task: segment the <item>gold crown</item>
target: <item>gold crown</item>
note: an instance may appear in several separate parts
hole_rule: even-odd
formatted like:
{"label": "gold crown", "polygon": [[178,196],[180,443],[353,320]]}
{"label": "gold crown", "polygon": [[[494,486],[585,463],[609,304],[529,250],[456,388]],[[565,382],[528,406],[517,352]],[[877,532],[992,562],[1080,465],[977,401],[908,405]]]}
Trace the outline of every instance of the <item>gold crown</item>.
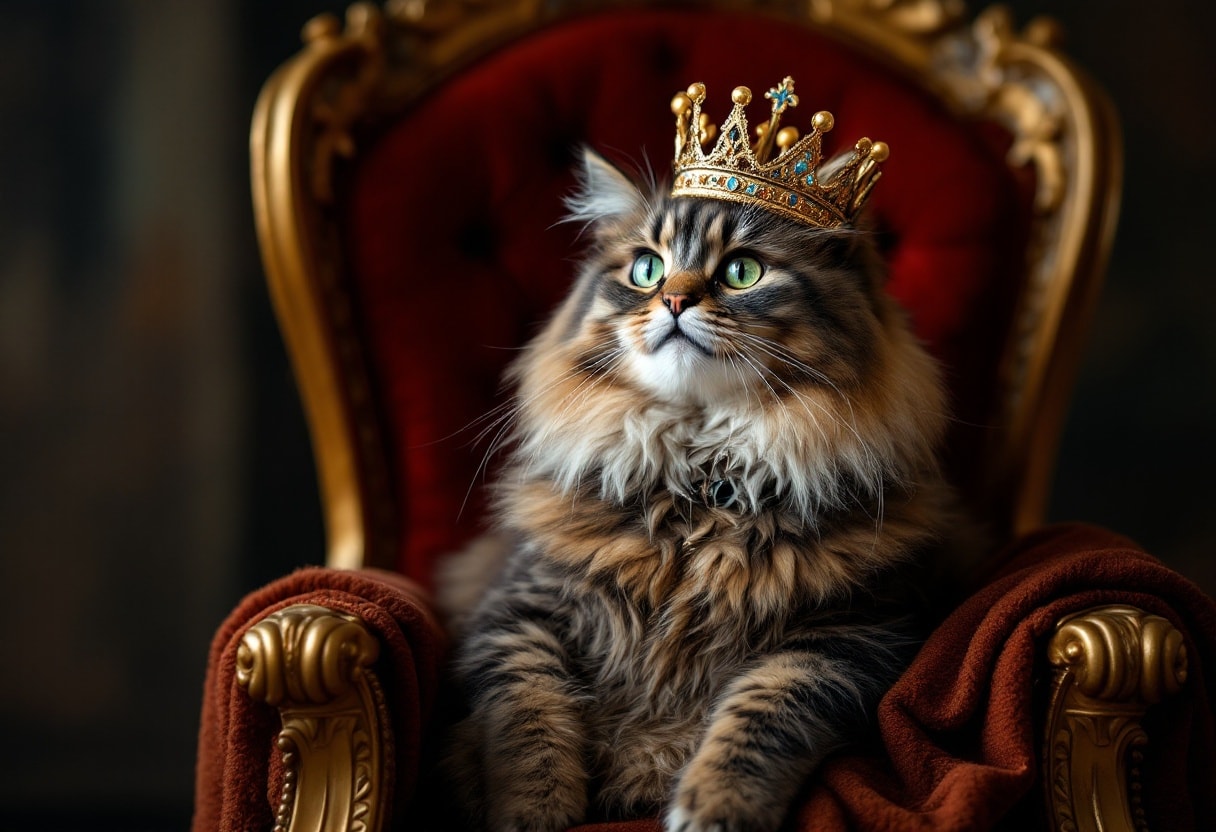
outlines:
{"label": "gold crown", "polygon": [[[798,104],[793,78],[788,77],[764,95],[773,102],[769,122],[756,127],[757,142],[751,146],[744,109],[753,97],[748,87],[736,87],[731,94],[734,107],[719,131],[700,109],[705,97],[705,84],[696,83],[674,97],[671,105],[676,121],[673,195],[711,198],[755,205],[803,223],[824,228],[836,228],[853,222],[881,174],[878,165],[890,155],[886,143],[858,139],[851,153],[831,160],[821,168],[823,135],[834,127],[834,117],[824,110],[813,115],[811,133],[801,137],[795,127],[777,128],[784,111]],[[702,148],[717,135],[717,141],[709,155]],[[770,160],[774,144],[781,150]]]}

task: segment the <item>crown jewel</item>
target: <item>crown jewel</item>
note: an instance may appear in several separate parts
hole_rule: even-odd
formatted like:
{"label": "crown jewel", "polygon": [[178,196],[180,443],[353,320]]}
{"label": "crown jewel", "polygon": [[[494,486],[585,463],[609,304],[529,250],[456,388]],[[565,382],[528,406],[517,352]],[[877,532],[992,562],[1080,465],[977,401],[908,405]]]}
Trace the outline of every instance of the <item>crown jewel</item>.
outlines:
{"label": "crown jewel", "polygon": [[[769,121],[756,127],[756,144],[750,142],[744,108],[753,100],[748,87],[736,87],[732,93],[733,109],[718,131],[701,109],[705,96],[705,84],[696,83],[674,97],[671,105],[676,121],[673,196],[705,197],[756,205],[778,214],[816,227],[835,228],[852,223],[881,174],[878,166],[890,154],[886,144],[861,137],[850,152],[822,164],[822,137],[834,127],[833,115],[823,110],[814,114],[811,132],[802,137],[795,127],[778,128],[783,113],[799,104],[792,77],[788,77],[764,95],[772,102]],[[718,138],[708,155],[702,147]],[[770,159],[775,144],[780,151]]]}

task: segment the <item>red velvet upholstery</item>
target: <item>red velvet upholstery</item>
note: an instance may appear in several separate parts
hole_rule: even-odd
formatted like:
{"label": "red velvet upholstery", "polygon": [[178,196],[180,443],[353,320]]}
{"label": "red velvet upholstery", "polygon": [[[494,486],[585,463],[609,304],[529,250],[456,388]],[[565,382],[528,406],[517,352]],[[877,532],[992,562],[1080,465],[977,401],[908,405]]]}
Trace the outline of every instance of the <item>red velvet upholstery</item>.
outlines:
{"label": "red velvet upholstery", "polygon": [[477,489],[460,514],[486,444],[470,447],[476,428],[452,435],[498,403],[500,372],[571,282],[578,228],[558,224],[578,144],[589,143],[607,154],[668,172],[674,134],[669,97],[695,80],[708,84],[707,110],[715,120],[726,116],[732,87],[745,83],[758,92],[793,74],[802,105],[785,121],[806,128],[814,111],[827,108],[837,117],[828,151],[846,147],[862,135],[889,142],[893,152],[867,210],[890,263],[890,290],[908,308],[917,332],[946,366],[959,421],[948,452],[961,481],[974,476],[967,468],[992,421],[993,381],[1022,262],[1029,188],[1008,172],[1003,160],[1006,139],[989,125],[961,125],[922,91],[821,36],[770,21],[699,11],[628,11],[580,19],[536,34],[464,71],[387,130],[361,164],[351,191],[349,238],[357,311],[368,334],[373,373],[386,385],[381,393],[402,521],[399,569],[427,582],[430,560],[475,532],[482,505]]}

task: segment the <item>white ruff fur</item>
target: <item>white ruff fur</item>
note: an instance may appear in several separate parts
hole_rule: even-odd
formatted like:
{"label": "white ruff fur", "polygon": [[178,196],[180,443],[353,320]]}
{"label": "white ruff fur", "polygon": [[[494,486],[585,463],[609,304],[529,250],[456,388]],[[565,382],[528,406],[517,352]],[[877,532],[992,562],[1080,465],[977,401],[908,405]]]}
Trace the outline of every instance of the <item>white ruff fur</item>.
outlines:
{"label": "white ruff fur", "polygon": [[[821,390],[777,400],[769,391],[739,390],[738,377],[728,364],[686,349],[693,356],[671,356],[671,343],[658,356],[632,354],[628,367],[645,384],[670,382],[667,389],[689,393],[675,401],[608,383],[587,383],[571,401],[555,401],[520,413],[518,459],[525,460],[523,476],[548,478],[559,491],[572,495],[595,477],[601,497],[619,504],[659,487],[692,499],[706,479],[732,479],[743,507],[755,511],[767,498],[782,498],[809,523],[824,509],[838,508],[855,497],[880,495],[885,485],[904,482],[930,452],[927,447],[900,453],[907,437],[922,434],[907,409],[891,401],[890,418],[870,418],[868,424],[859,424],[848,403],[833,393],[834,407],[822,403],[829,398]],[[716,384],[717,401],[708,401],[696,379],[735,381],[732,395]],[[918,412],[939,407],[939,402],[903,402]],[[680,365],[686,362],[698,365],[692,373]],[[845,488],[859,489],[863,494],[844,492]]]}

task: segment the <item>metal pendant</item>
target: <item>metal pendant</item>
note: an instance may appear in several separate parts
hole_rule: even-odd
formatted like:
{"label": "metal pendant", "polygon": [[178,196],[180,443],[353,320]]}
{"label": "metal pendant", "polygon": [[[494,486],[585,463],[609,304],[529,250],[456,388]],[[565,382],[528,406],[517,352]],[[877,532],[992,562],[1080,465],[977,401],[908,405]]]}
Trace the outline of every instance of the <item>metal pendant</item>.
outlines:
{"label": "metal pendant", "polygon": [[717,508],[732,508],[737,501],[737,490],[732,480],[722,479],[710,482],[705,490],[705,501],[707,505]]}

